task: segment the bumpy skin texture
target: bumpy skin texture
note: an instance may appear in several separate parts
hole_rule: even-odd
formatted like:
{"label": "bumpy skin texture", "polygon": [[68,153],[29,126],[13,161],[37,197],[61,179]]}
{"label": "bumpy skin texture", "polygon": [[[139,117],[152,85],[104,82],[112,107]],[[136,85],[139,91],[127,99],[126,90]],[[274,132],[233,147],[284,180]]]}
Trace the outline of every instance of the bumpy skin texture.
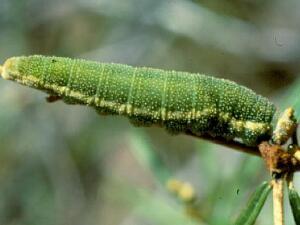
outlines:
{"label": "bumpy skin texture", "polygon": [[235,140],[249,146],[255,146],[259,141],[269,139],[272,129],[271,122],[275,112],[275,106],[266,99],[256,94],[252,91],[233,82],[208,76],[183,72],[167,71],[149,68],[135,68],[127,65],[99,63],[85,60],[77,60],[59,57],[31,56],[27,57],[15,57],[7,60],[2,69],[2,78],[13,80],[28,86],[43,90],[51,95],[58,96],[68,104],[85,104],[93,106],[100,114],[114,114],[127,116],[134,124],[143,126],[158,125],[164,127],[171,133],[190,133],[197,136],[207,135],[227,140]]}

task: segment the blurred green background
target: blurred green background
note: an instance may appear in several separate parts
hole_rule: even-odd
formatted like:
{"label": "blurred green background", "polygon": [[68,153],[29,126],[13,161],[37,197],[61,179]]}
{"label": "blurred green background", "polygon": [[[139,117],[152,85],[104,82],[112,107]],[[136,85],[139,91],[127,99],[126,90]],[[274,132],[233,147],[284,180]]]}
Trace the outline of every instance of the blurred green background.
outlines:
{"label": "blurred green background", "polygon": [[[45,101],[46,94],[0,79],[0,224],[11,225],[118,225],[165,225],[202,224],[225,225],[231,222],[245,204],[250,192],[260,183],[269,177],[260,158],[235,151],[184,135],[170,136],[160,128],[135,128],[124,118],[97,115],[92,108],[81,106],[69,106],[59,102],[48,105]],[[207,0],[0,0],[0,61],[16,55],[42,54],[82,58],[106,62],[124,63],[136,66],[143,66],[202,73],[233,80],[248,87],[271,99],[281,108],[291,104],[300,109],[299,89],[300,35],[300,0],[231,0],[227,1]],[[163,182],[168,175],[191,183],[197,192],[199,204],[200,222],[192,219],[184,211],[184,206],[165,189]],[[272,225],[271,197],[256,224]],[[293,224],[290,212],[287,212],[287,224]]]}

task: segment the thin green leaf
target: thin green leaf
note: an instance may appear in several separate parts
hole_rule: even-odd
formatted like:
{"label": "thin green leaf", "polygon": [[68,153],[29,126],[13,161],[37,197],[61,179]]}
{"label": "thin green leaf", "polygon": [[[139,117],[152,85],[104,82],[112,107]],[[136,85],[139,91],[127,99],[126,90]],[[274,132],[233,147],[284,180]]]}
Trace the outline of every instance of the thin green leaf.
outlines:
{"label": "thin green leaf", "polygon": [[268,195],[270,192],[272,188],[270,184],[269,183],[265,181],[261,185],[260,184],[256,190],[252,195],[247,205],[247,206],[241,213],[234,224],[237,225],[250,225],[254,224],[266,200]]}
{"label": "thin green leaf", "polygon": [[288,192],[290,205],[293,213],[294,219],[296,223],[296,224],[300,224],[300,198],[296,190],[292,187],[293,188],[288,188]]}

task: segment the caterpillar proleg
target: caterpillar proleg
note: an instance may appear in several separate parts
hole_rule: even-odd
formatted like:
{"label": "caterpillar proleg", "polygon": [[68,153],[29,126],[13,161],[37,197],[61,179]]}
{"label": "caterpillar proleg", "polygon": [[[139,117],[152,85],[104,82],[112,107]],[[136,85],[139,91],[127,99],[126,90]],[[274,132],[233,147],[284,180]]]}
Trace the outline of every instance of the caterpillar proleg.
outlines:
{"label": "caterpillar proleg", "polygon": [[7,60],[0,71],[4,79],[13,80],[24,85],[36,88],[44,91],[58,99],[59,98],[70,104],[85,104],[94,107],[99,113],[104,114],[122,115],[127,116],[135,125],[146,126],[157,125],[165,128],[171,133],[190,133],[196,136],[206,135],[224,140],[236,141],[248,146],[254,146],[263,140],[268,140],[272,134],[273,128],[271,123],[275,113],[275,106],[265,98],[256,94],[252,90],[227,80],[214,78],[209,76],[184,72],[168,71],[142,67],[138,68],[126,65],[109,63],[99,63],[91,61],[59,57],[30,56],[26,57],[14,57]]}

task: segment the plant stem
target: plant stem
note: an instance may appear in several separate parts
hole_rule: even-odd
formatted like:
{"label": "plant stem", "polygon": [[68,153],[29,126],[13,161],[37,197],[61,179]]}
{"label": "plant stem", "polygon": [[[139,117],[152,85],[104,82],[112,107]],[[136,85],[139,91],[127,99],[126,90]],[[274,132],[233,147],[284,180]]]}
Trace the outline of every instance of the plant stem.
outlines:
{"label": "plant stem", "polygon": [[283,185],[284,181],[283,178],[278,178],[280,179],[275,179],[272,181],[273,185],[273,213],[274,225],[284,225],[284,221],[283,204]]}
{"label": "plant stem", "polygon": [[257,146],[250,147],[238,142],[236,142],[232,140],[226,140],[225,142],[223,138],[219,139],[216,137],[212,137],[208,135],[203,135],[200,137],[190,132],[186,132],[187,135],[201,139],[206,140],[213,143],[223,146],[239,151],[253,155],[255,155],[261,157],[261,154]]}

